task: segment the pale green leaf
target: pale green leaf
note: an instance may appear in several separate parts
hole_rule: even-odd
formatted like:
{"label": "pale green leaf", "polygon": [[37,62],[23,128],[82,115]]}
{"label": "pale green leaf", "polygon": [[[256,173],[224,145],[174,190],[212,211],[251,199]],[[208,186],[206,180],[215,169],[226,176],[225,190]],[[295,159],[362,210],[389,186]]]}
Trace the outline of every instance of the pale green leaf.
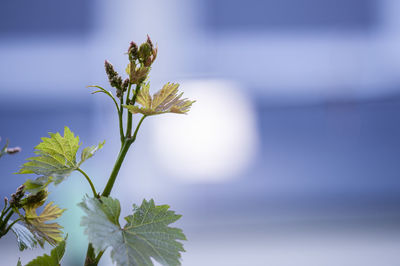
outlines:
{"label": "pale green leaf", "polygon": [[28,204],[24,206],[25,214],[24,221],[28,228],[34,235],[36,239],[44,240],[53,245],[55,245],[63,240],[61,228],[62,228],[58,223],[50,222],[61,216],[65,209],[60,209],[57,205],[53,205],[53,201],[46,205],[40,215],[37,214],[37,208],[43,204],[43,201],[36,204]]}
{"label": "pale green leaf", "polygon": [[34,180],[27,180],[25,184],[25,190],[26,190],[33,194],[47,187],[50,183],[59,184],[75,170],[77,170],[84,161],[92,157],[95,152],[103,147],[104,141],[98,145],[85,148],[82,152],[80,162],[77,161],[77,152],[80,146],[79,137],[74,135],[67,126],[64,129],[64,136],[62,136],[58,133],[49,133],[50,137],[42,138],[42,142],[35,147],[35,153],[37,156],[26,159],[28,160],[21,168],[18,174],[28,174],[33,173],[41,176]]}
{"label": "pale green leaf", "polygon": [[[44,244],[38,241],[35,237],[24,225],[17,223],[15,223],[11,228],[17,239],[18,246],[20,251],[22,251],[26,249],[32,249],[36,247],[39,242],[40,245]],[[9,226],[12,222],[11,219],[8,223]]]}
{"label": "pale green leaf", "polygon": [[96,145],[88,147],[85,148],[82,152],[81,156],[81,160],[82,162],[85,161],[93,156],[99,149],[103,148],[105,141],[104,141]]}
{"label": "pale green leaf", "polygon": [[97,253],[111,246],[112,249],[111,254],[112,260],[120,266],[153,266],[152,258],[163,265],[180,265],[180,252],[184,251],[183,245],[176,240],[187,240],[181,229],[170,227],[168,225],[179,219],[181,216],[170,210],[168,205],[164,205],[156,206],[153,200],[147,201],[144,199],[140,207],[134,207],[134,214],[125,217],[126,223],[124,227],[119,225],[120,205],[119,200],[103,197],[100,199],[87,197],[79,204],[87,215],[82,218],[81,225],[85,226],[85,232]]}
{"label": "pale green leaf", "polygon": [[19,257],[17,264],[17,266],[22,266],[22,264],[20,260],[20,259]]}
{"label": "pale green leaf", "polygon": [[149,85],[145,84],[140,90],[137,96],[136,101],[141,106],[129,105],[122,106],[126,108],[133,114],[140,113],[147,116],[160,114],[167,113],[174,113],[183,114],[187,113],[194,102],[182,97],[183,93],[178,94],[178,90],[179,84],[168,83],[163,86],[163,88],[156,93],[151,98],[149,91]]}
{"label": "pale green leaf", "polygon": [[27,264],[26,266],[56,266],[60,265],[62,257],[63,257],[65,252],[66,240],[62,240],[56,247],[52,249],[50,255],[45,254],[36,258]]}
{"label": "pale green leaf", "polygon": [[25,190],[30,192],[32,194],[36,194],[41,191],[42,191],[47,188],[48,185],[53,182],[53,178],[52,176],[46,177],[47,176],[42,176],[33,180],[29,179],[24,183],[25,189]]}

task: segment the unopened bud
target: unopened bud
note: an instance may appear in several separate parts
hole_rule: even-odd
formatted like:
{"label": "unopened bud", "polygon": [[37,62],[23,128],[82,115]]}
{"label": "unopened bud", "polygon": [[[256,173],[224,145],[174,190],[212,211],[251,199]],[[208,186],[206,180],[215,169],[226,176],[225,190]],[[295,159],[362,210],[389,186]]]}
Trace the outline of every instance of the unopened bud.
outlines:
{"label": "unopened bud", "polygon": [[12,148],[7,148],[6,150],[7,154],[14,154],[20,152],[21,152],[22,149],[19,147],[14,147]]}
{"label": "unopened bud", "polygon": [[122,85],[122,78],[119,76],[114,76],[110,81],[111,86],[114,87],[118,89],[120,89]]}
{"label": "unopened bud", "polygon": [[158,52],[158,48],[157,47],[153,49],[152,52],[152,64],[154,62],[157,57]]}
{"label": "unopened bud", "polygon": [[129,85],[129,78],[126,78],[122,84],[122,87],[121,88],[124,93],[127,89]]}
{"label": "unopened bud", "polygon": [[151,66],[152,62],[152,57],[150,56],[147,58],[146,59],[143,63],[144,66],[147,67]]}
{"label": "unopened bud", "polygon": [[152,53],[152,49],[150,44],[146,42],[140,46],[138,53],[139,59],[142,63],[146,62],[149,57],[150,57]]}
{"label": "unopened bud", "polygon": [[116,73],[112,64],[106,60],[105,61],[105,70],[108,76],[110,77],[115,76]]}
{"label": "unopened bud", "polygon": [[119,89],[121,88],[122,84],[122,79],[119,75],[114,69],[113,65],[109,62],[106,59],[105,61],[105,70],[109,80],[111,86],[116,88]]}
{"label": "unopened bud", "polygon": [[146,41],[150,46],[151,49],[153,49],[153,44],[148,34],[147,37],[147,41]]}
{"label": "unopened bud", "polygon": [[117,89],[116,92],[117,99],[118,98],[122,98],[122,94],[123,96],[121,89]]}
{"label": "unopened bud", "polygon": [[17,188],[16,192],[11,195],[10,205],[12,206],[19,207],[20,205],[20,201],[23,197],[25,193],[24,190],[25,187],[26,186],[22,185]]}
{"label": "unopened bud", "polygon": [[136,60],[137,59],[138,47],[136,43],[132,41],[129,46],[128,51],[129,59],[131,62]]}
{"label": "unopened bud", "polygon": [[25,185],[21,185],[17,188],[16,192],[19,193],[23,192],[23,191],[25,187]]}
{"label": "unopened bud", "polygon": [[23,199],[21,203],[23,204],[21,205],[31,205],[42,204],[46,199],[48,195],[48,194],[47,190],[42,190],[37,193],[32,195],[32,194]]}

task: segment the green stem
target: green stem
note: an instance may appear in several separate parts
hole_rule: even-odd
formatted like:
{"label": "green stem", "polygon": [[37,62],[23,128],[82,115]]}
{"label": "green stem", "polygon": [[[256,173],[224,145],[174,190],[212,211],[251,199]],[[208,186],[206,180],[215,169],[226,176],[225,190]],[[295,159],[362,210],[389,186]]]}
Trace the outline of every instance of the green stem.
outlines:
{"label": "green stem", "polygon": [[90,178],[82,169],[78,168],[77,170],[85,177],[89,184],[92,190],[94,197],[98,197],[98,195],[95,188],[93,183],[92,182]]}
{"label": "green stem", "polygon": [[[126,132],[126,138],[130,138],[131,137],[132,127],[132,113],[128,111],[127,129]],[[137,96],[141,86],[141,84],[137,84],[131,101],[129,103],[129,99],[127,97],[127,103],[125,104],[129,104],[134,105],[136,101]]]}
{"label": "green stem", "polygon": [[[128,112],[127,127],[125,136],[121,140],[121,148],[107,183],[101,195],[105,197],[109,196],[111,192],[123,162],[129,149],[132,144],[136,139],[139,129],[142,123],[146,116],[142,117],[137,126],[132,137],[131,138],[132,124],[132,113]],[[85,262],[85,266],[97,266],[104,252],[105,251],[101,251],[96,257],[93,246],[89,243],[86,256]],[[136,87],[132,100],[133,104],[135,103],[137,95],[140,89],[140,83]],[[126,104],[130,104],[130,100],[129,96],[131,88],[131,85],[129,85],[128,92],[126,100]],[[120,132],[123,131],[122,124],[120,124]],[[121,105],[121,118],[123,109]]]}
{"label": "green stem", "polygon": [[129,141],[132,143],[135,141],[140,127],[142,123],[147,116],[145,115],[143,115],[136,128],[133,136]]}
{"label": "green stem", "polygon": [[135,130],[133,137],[129,138],[127,137],[124,142],[122,146],[116,161],[113,169],[111,173],[108,181],[105,188],[102,193],[102,196],[108,197],[109,196],[114,185],[115,181],[123,162],[128,151],[130,147],[136,139],[139,129],[143,121],[146,117],[145,115],[144,115],[139,122]]}
{"label": "green stem", "polygon": [[136,99],[138,94],[141,87],[141,82],[140,84],[136,84],[138,85],[136,86],[134,94],[132,98],[132,104],[134,105],[136,103]]}
{"label": "green stem", "polygon": [[96,261],[96,258],[94,249],[91,243],[88,244],[88,245],[86,257],[84,266],[96,266],[98,265],[98,261]]}
{"label": "green stem", "polygon": [[128,139],[131,135],[132,127],[132,113],[128,111],[127,125],[126,136]]}
{"label": "green stem", "polygon": [[10,206],[4,211],[3,209],[1,216],[0,215],[0,219],[1,221],[3,217],[11,208],[11,206]]}
{"label": "green stem", "polygon": [[100,260],[105,251],[105,250],[101,251],[100,251],[95,260],[96,263],[99,263]]}
{"label": "green stem", "polygon": [[4,235],[6,235],[14,224],[21,220],[19,217],[18,219],[17,219],[10,224],[7,228],[4,233]]}
{"label": "green stem", "polygon": [[132,142],[131,142],[127,139],[126,139],[123,144],[119,153],[116,161],[105,188],[102,193],[102,196],[108,197],[110,194],[120,169],[123,161]]}
{"label": "green stem", "polygon": [[[123,105],[123,98],[120,98],[120,106],[119,110],[120,110],[118,114],[119,114],[119,127],[120,133],[121,145],[122,145],[125,139],[124,131],[123,126],[123,117],[124,109],[122,105]],[[126,96],[125,104],[129,104],[130,95],[131,89],[132,84],[130,82],[129,84]],[[129,117],[129,113],[128,111],[128,115]]]}
{"label": "green stem", "polygon": [[[0,230],[0,231],[4,231],[3,230],[6,226],[8,221],[14,213],[14,212],[15,211],[11,210],[6,217],[2,222],[2,224]],[[6,233],[2,234],[3,235]]]}
{"label": "green stem", "polygon": [[132,84],[130,83],[129,82],[128,92],[126,97],[126,101],[125,104],[128,105],[129,103],[130,97],[130,93]]}
{"label": "green stem", "polygon": [[120,110],[118,112],[119,122],[120,134],[120,138],[122,144],[125,138],[123,131],[123,115],[122,100],[120,103]]}
{"label": "green stem", "polygon": [[1,213],[3,214],[5,210],[7,207],[7,200],[5,200],[4,206]]}
{"label": "green stem", "polygon": [[85,263],[84,265],[87,266],[97,266],[101,258],[105,251],[105,250],[99,252],[99,253],[96,257],[92,244],[89,243],[86,256]]}

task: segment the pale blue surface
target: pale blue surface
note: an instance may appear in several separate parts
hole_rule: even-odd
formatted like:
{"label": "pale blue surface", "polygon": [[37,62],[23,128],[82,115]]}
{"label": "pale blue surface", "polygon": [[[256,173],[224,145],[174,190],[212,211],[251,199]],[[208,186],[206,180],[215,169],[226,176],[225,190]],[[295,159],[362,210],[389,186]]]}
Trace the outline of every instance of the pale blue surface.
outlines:
{"label": "pale blue surface", "polygon": [[[109,131],[116,123],[111,102],[100,96],[91,96],[85,86],[92,83],[107,85],[102,67],[105,57],[117,65],[127,63],[122,52],[131,37],[142,41],[148,32],[160,46],[159,65],[154,66],[155,85],[162,80],[214,78],[230,79],[241,84],[256,110],[257,128],[260,138],[259,153],[252,165],[235,179],[217,184],[198,184],[182,183],[165,175],[155,177],[175,188],[170,191],[141,190],[133,185],[141,176],[139,172],[123,179],[133,190],[122,194],[123,213],[129,212],[131,204],[149,196],[169,204],[185,217],[179,224],[185,229],[189,240],[183,265],[274,265],[291,265],[288,256],[296,260],[297,265],[377,265],[396,265],[400,242],[398,236],[400,213],[400,69],[397,19],[400,8],[394,1],[294,1],[195,1],[176,1],[170,3],[129,1],[65,2],[61,10],[43,3],[35,5],[4,1],[0,10],[0,54],[3,59],[0,69],[0,137],[11,140],[9,144],[21,146],[23,153],[0,159],[1,178],[8,181],[0,187],[0,196],[9,196],[27,176],[13,175],[26,158],[33,155],[33,147],[49,132],[61,131],[66,124],[80,136],[85,147],[107,139],[105,148],[84,167],[98,180],[106,179],[118,148],[117,131]],[[79,227],[79,213],[75,204],[90,189],[77,173],[66,181],[65,188],[74,190],[65,193],[57,186],[59,204],[69,209],[65,218],[72,238],[84,243],[85,239]],[[145,147],[149,142],[147,135],[149,129],[145,126],[132,153],[133,163],[143,169],[155,167]],[[77,245],[67,249],[70,265],[76,264],[84,254],[84,245]],[[7,255],[10,260],[23,255],[10,248],[0,257]],[[13,243],[13,237],[0,242],[1,246]],[[141,15],[132,7],[149,12]],[[235,241],[247,243],[238,246]]]}

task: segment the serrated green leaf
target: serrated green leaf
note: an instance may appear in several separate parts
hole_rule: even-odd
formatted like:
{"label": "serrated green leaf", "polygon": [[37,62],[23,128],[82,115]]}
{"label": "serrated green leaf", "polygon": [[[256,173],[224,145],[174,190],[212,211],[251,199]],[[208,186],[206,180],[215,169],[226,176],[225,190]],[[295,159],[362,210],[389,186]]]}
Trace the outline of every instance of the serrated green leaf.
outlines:
{"label": "serrated green leaf", "polygon": [[26,266],[55,266],[60,265],[61,260],[64,255],[65,252],[66,240],[62,240],[54,249],[51,250],[50,256],[46,254],[43,255],[36,258],[27,264]]}
{"label": "serrated green leaf", "polygon": [[152,258],[163,265],[180,265],[180,252],[184,251],[183,245],[176,240],[187,240],[181,229],[170,227],[168,225],[179,219],[181,216],[170,210],[168,205],[164,205],[156,206],[153,200],[147,201],[144,199],[140,207],[135,207],[133,215],[125,217],[126,223],[124,227],[119,226],[120,205],[119,200],[108,197],[101,197],[101,199],[85,197],[79,205],[84,211],[86,215],[82,218],[81,225],[85,226],[85,232],[97,252],[106,249],[108,246],[112,248],[111,254],[112,260],[120,266],[153,266]]}
{"label": "serrated green leaf", "polygon": [[[38,243],[42,245],[28,229],[24,225],[17,223],[15,223],[11,228],[17,239],[18,246],[20,251],[22,251],[26,249],[32,249],[36,247]],[[11,219],[8,223],[9,226],[12,222]]]}
{"label": "serrated green leaf", "polygon": [[37,156],[26,159],[28,160],[21,168],[18,174],[28,174],[33,173],[41,176],[33,180],[27,180],[25,184],[25,190],[33,194],[47,187],[50,183],[59,184],[74,171],[77,170],[84,161],[92,157],[96,151],[102,148],[104,144],[104,141],[98,145],[85,148],[82,152],[80,161],[78,163],[76,156],[80,146],[79,139],[68,127],[64,127],[64,136],[62,136],[58,133],[49,133],[50,137],[42,138],[42,142],[35,147],[35,153]]}

